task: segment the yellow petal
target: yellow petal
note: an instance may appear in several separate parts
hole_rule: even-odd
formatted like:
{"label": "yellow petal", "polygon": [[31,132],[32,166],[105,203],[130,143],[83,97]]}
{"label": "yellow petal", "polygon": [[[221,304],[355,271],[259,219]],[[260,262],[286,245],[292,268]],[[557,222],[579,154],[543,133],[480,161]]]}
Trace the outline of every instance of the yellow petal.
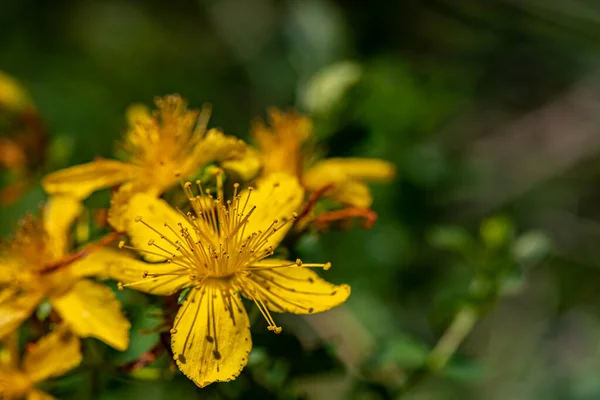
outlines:
{"label": "yellow petal", "polygon": [[74,285],[72,289],[64,295],[50,298],[52,305],[74,332],[81,337],[94,337],[99,339],[118,350],[124,350],[128,347],[130,322],[122,315],[120,305],[111,289],[104,285],[88,280],[81,280]]}
{"label": "yellow petal", "polygon": [[248,209],[253,206],[257,206],[250,218],[245,229],[246,233],[256,232],[261,231],[266,232],[276,219],[278,221],[277,226],[281,225],[284,220],[291,220],[271,236],[263,248],[271,246],[275,248],[281,241],[292,226],[293,213],[299,210],[304,198],[304,191],[295,177],[285,173],[276,173],[268,176],[257,181],[257,188],[250,193],[247,189],[241,193],[241,203],[243,204],[249,195]]}
{"label": "yellow petal", "polygon": [[370,188],[365,183],[354,180],[348,180],[335,186],[330,190],[325,193],[325,196],[339,203],[353,207],[364,208],[369,208],[371,205],[373,200]]}
{"label": "yellow petal", "polygon": [[4,337],[18,328],[25,319],[32,313],[43,297],[43,293],[34,292],[10,293],[6,291],[13,291],[9,288],[1,292],[0,293],[0,298],[3,298],[0,302],[0,338]]}
{"label": "yellow petal", "polygon": [[44,392],[35,389],[29,391],[27,396],[27,400],[56,400],[56,398]]}
{"label": "yellow petal", "polygon": [[221,162],[221,166],[229,173],[232,174],[234,179],[244,181],[249,181],[257,176],[262,166],[260,154],[254,148],[247,147],[241,158],[232,159]]}
{"label": "yellow petal", "polygon": [[188,274],[181,272],[182,267],[174,263],[148,263],[134,259],[127,251],[106,248],[97,251],[90,255],[90,264],[95,263],[97,266],[97,272],[103,271],[97,274],[119,281],[135,290],[156,295],[168,296],[177,292],[183,288],[188,286],[192,283]]}
{"label": "yellow petal", "polygon": [[128,213],[131,197],[137,193],[146,192],[140,182],[128,182],[123,184],[112,194],[108,214],[108,222],[116,231],[121,232],[125,231],[126,221]]}
{"label": "yellow petal", "polygon": [[394,164],[384,160],[372,158],[330,158],[318,162],[304,174],[304,178],[308,181],[316,180],[334,182],[339,180],[352,179],[361,180],[367,182],[387,182],[393,179],[396,174],[396,169]]}
{"label": "yellow petal", "polygon": [[134,179],[139,172],[138,167],[133,165],[113,160],[101,159],[92,162],[63,169],[45,176],[42,180],[42,187],[50,194],[63,194],[82,199],[86,198],[92,193],[97,190],[114,186],[126,181]]}
{"label": "yellow petal", "polygon": [[[14,280],[17,279],[18,275],[22,274],[23,272],[22,262],[16,258],[12,257],[4,257],[0,256],[0,284],[9,284],[14,283]],[[0,299],[4,298],[3,297],[0,290]]]}
{"label": "yellow petal", "polygon": [[82,359],[79,338],[67,328],[63,326],[58,330],[47,335],[41,339],[32,347],[28,347],[27,352],[24,357],[23,364],[23,369],[32,381],[37,382],[52,377],[61,375],[79,365]]}
{"label": "yellow petal", "polygon": [[73,197],[65,196],[52,196],[48,201],[45,206],[43,214],[43,218],[44,228],[48,235],[48,240],[47,245],[51,250],[55,257],[58,258],[67,253],[69,241],[71,225],[83,210],[83,206],[79,200]]}
{"label": "yellow petal", "polygon": [[[131,239],[131,243],[138,249],[160,254],[159,255],[147,253],[141,253],[146,260],[154,262],[159,261],[163,261],[169,256],[165,252],[152,245],[149,245],[149,241],[153,241],[158,245],[172,254],[179,255],[177,248],[174,243],[179,240],[183,240],[179,234],[182,228],[187,228],[191,233],[195,232],[193,228],[179,212],[173,208],[166,202],[151,195],[143,193],[138,193],[131,198],[124,220],[125,229]],[[159,256],[164,253],[166,256]],[[142,217],[140,222],[138,217]],[[165,237],[162,240],[161,235]]]}
{"label": "yellow petal", "polygon": [[[350,286],[345,284],[339,285],[334,285],[320,278],[318,274],[308,268],[293,266],[295,267],[285,267],[255,271],[247,278],[254,283],[253,287],[262,298],[268,308],[275,312],[288,312],[296,314],[308,314],[326,311],[343,303],[348,297],[351,291]],[[269,267],[276,265],[288,265],[292,262],[279,260],[268,259],[256,264],[256,266]]]}
{"label": "yellow petal", "polygon": [[22,399],[27,392],[31,391],[32,383],[28,377],[19,370],[0,368],[0,399],[6,400],[15,399]]}
{"label": "yellow petal", "polygon": [[67,266],[62,268],[67,269],[70,276],[79,278],[95,276],[104,279],[108,279],[109,276],[108,271],[108,264],[112,259],[114,253],[118,253],[117,251],[111,248],[103,247],[105,248],[96,249],[92,251],[87,255],[78,259]]}
{"label": "yellow petal", "polygon": [[301,183],[310,191],[315,191],[331,183],[334,187],[326,192],[326,196],[340,203],[355,207],[366,208],[370,207],[372,200],[370,190],[364,182],[386,182],[394,178],[396,170],[393,164],[383,160],[362,158],[333,158],[320,161],[304,173]]}
{"label": "yellow petal", "polygon": [[200,387],[216,382],[228,381],[236,378],[247,363],[252,344],[248,317],[238,294],[228,286],[215,280],[205,282],[201,289],[193,289],[180,309],[175,320],[171,344],[175,359],[182,372]]}
{"label": "yellow petal", "polygon": [[203,139],[198,142],[182,164],[180,172],[185,177],[196,174],[202,166],[214,161],[218,162],[227,160],[240,158],[244,155],[245,147],[245,143],[238,138],[226,135],[216,129],[210,129],[206,134]]}

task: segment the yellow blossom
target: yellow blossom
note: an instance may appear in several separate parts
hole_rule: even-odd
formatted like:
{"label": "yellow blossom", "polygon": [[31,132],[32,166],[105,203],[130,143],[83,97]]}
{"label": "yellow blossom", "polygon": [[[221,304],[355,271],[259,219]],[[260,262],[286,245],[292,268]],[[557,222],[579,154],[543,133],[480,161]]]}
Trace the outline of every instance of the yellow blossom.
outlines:
{"label": "yellow blossom", "polygon": [[[216,129],[206,130],[210,111],[208,107],[201,111],[188,109],[185,101],[179,95],[171,95],[156,99],[157,110],[152,114],[142,107],[134,106],[128,111],[129,128],[121,145],[126,161],[103,159],[57,171],[46,176],[41,182],[47,193],[69,195],[82,200],[98,189],[111,187],[127,183],[122,188],[129,195],[139,192],[146,192],[158,196],[182,178],[194,176],[201,167],[211,162],[233,159],[243,156],[245,145],[241,140],[224,134]],[[112,217],[110,222],[118,229],[122,228],[120,219]],[[122,202],[119,206],[126,205],[126,198],[121,195]]]}
{"label": "yellow blossom", "polygon": [[61,375],[75,367],[81,362],[82,358],[79,339],[63,325],[57,330],[40,339],[36,344],[27,347],[21,366],[16,358],[0,364],[0,399],[14,400],[26,398],[30,400],[50,400],[55,398],[37,389],[35,385],[43,380]]}
{"label": "yellow blossom", "polygon": [[311,159],[313,151],[311,147],[314,140],[312,122],[308,117],[295,113],[283,113],[276,109],[271,109],[269,113],[270,128],[261,122],[255,123],[252,130],[252,136],[260,151],[263,167],[263,176],[276,172],[287,172],[298,177],[306,190],[314,192],[327,186],[332,185],[324,195],[342,204],[355,207],[369,208],[373,200],[367,182],[385,182],[391,180],[395,175],[395,166],[389,162],[380,159],[364,158],[333,158],[321,160],[315,162]]}
{"label": "yellow blossom", "polygon": [[80,337],[95,337],[117,349],[124,350],[128,347],[130,325],[121,312],[120,305],[111,290],[104,285],[85,278],[87,276],[101,274],[101,253],[95,252],[83,257],[74,257],[67,252],[70,244],[68,240],[71,223],[81,213],[81,206],[78,201],[68,197],[54,197],[47,203],[40,219],[30,215],[22,221],[13,239],[5,244],[0,255],[0,338],[4,337],[18,328],[43,300],[47,299],[66,324]]}
{"label": "yellow blossom", "polygon": [[280,330],[269,311],[307,314],[325,311],[344,302],[351,292],[348,285],[333,285],[320,278],[310,267],[329,268],[330,264],[313,264],[269,258],[290,228],[296,211],[303,201],[303,191],[295,178],[285,174],[273,174],[258,183],[257,189],[249,188],[238,194],[239,185],[234,185],[233,200],[225,201],[220,175],[218,175],[216,199],[197,182],[199,194],[194,194],[193,185],[189,182],[183,185],[192,209],[186,213],[171,208],[165,201],[143,194],[135,195],[130,201],[138,216],[125,225],[133,246],[121,242],[119,247],[138,250],[150,263],[137,260],[117,250],[103,249],[108,275],[121,281],[120,288],[126,287],[157,295],[171,295],[186,287],[191,289],[178,312],[171,330],[174,359],[183,373],[201,387],[217,381],[228,381],[236,378],[247,363],[252,344],[248,317],[238,293],[253,301],[267,321],[269,330],[279,334]]}

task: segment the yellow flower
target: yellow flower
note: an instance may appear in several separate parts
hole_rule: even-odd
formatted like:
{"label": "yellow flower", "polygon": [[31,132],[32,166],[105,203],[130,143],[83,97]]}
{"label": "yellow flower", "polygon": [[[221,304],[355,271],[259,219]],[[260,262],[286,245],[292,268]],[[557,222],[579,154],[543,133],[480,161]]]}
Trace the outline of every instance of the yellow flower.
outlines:
{"label": "yellow flower", "polygon": [[[130,195],[139,192],[145,192],[158,196],[182,178],[191,177],[203,166],[214,161],[222,161],[242,156],[246,145],[239,139],[226,135],[215,129],[206,130],[210,111],[207,107],[202,111],[187,109],[187,104],[178,94],[156,99],[157,110],[151,115],[147,110],[138,106],[130,108],[128,115],[130,126],[121,147],[125,154],[126,162],[103,159],[57,171],[46,176],[42,181],[43,188],[50,194],[66,194],[82,200],[97,190],[127,183],[124,189]],[[118,230],[121,222],[113,218],[112,222]]]}
{"label": "yellow flower", "polygon": [[79,339],[64,326],[39,340],[34,346],[28,346],[21,365],[18,365],[18,360],[14,359],[4,363],[0,364],[0,398],[7,399],[50,400],[55,398],[37,389],[34,385],[48,378],[61,375],[80,364],[82,358]]}
{"label": "yellow flower", "polygon": [[184,288],[191,288],[178,312],[171,330],[174,359],[183,373],[201,387],[217,381],[228,381],[236,378],[247,363],[252,344],[249,328],[249,320],[240,298],[239,292],[254,302],[267,321],[269,330],[279,333],[281,329],[275,323],[269,311],[307,314],[325,311],[344,302],[350,294],[350,286],[343,285],[336,286],[321,279],[310,267],[329,268],[330,264],[305,264],[301,260],[291,261],[269,258],[292,224],[295,210],[300,206],[304,192],[295,178],[284,174],[274,174],[259,182],[256,190],[250,188],[238,194],[239,185],[234,185],[233,200],[225,201],[219,174],[217,198],[213,198],[209,191],[204,192],[198,183],[200,194],[195,196],[189,181],[184,187],[193,211],[185,213],[175,210],[162,200],[143,194],[132,197],[132,208],[139,215],[125,226],[134,248],[121,243],[119,247],[139,250],[148,261],[167,261],[153,264],[131,258],[116,250],[104,249],[108,275],[121,281],[120,285],[156,295],[171,295]]}
{"label": "yellow flower", "polygon": [[44,299],[48,300],[54,309],[76,334],[82,337],[95,337],[120,350],[124,350],[128,347],[130,325],[121,312],[120,305],[111,290],[104,285],[85,278],[87,276],[101,274],[101,253],[93,252],[86,257],[74,257],[67,253],[70,225],[82,209],[78,201],[67,197],[56,197],[51,199],[42,213],[42,219],[30,216],[23,220],[13,240],[5,244],[0,259],[0,338],[4,337],[19,327],[22,323]]}
{"label": "yellow flower", "polygon": [[311,159],[313,151],[311,147],[314,140],[312,123],[310,119],[296,113],[283,113],[276,109],[269,110],[270,128],[261,122],[255,123],[252,130],[252,136],[259,149],[262,160],[264,176],[276,172],[286,172],[297,176],[308,191],[314,192],[327,186],[332,186],[324,195],[342,204],[354,207],[369,208],[373,200],[367,182],[387,182],[395,177],[395,166],[389,162],[380,159],[364,158],[333,158],[321,160],[313,163]]}

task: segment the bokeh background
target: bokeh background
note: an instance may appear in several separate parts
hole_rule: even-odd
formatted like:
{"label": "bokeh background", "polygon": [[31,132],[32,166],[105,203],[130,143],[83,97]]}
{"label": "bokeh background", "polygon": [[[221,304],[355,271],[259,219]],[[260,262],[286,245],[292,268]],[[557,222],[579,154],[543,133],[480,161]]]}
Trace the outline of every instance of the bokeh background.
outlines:
{"label": "bokeh background", "polygon": [[[247,368],[236,382],[212,385],[202,390],[170,368],[168,358],[128,375],[121,368],[160,342],[158,333],[136,335],[128,352],[118,353],[92,339],[84,341],[85,363],[65,377],[48,383],[47,389],[62,399],[152,399],[177,398],[230,399],[432,399],[600,399],[600,273],[600,4],[592,0],[453,0],[389,1],[323,0],[279,1],[263,0],[91,1],[7,0],[0,5],[0,69],[16,78],[28,91],[35,108],[15,119],[13,109],[0,113],[2,140],[2,202],[0,232],[6,236],[26,211],[35,211],[45,196],[38,182],[43,173],[100,157],[112,157],[116,142],[126,128],[126,106],[135,102],[151,105],[154,96],[179,92],[196,108],[209,101],[213,106],[211,125],[246,139],[251,121],[272,106],[297,109],[314,117],[316,133],[330,156],[376,156],[395,162],[399,173],[395,183],[373,187],[378,221],[373,229],[354,228],[309,234],[291,250],[306,259],[331,261],[335,267],[326,273],[329,280],[352,284],[352,295],[344,307],[308,318],[281,316],[284,333],[274,338],[256,314],[253,335],[255,345]],[[465,304],[477,309],[476,325],[445,368],[433,372],[428,366],[428,353]],[[136,332],[156,326],[156,300],[131,291],[120,292]],[[85,202],[92,211],[106,207],[110,193],[102,191]],[[19,146],[7,147],[6,137]]]}

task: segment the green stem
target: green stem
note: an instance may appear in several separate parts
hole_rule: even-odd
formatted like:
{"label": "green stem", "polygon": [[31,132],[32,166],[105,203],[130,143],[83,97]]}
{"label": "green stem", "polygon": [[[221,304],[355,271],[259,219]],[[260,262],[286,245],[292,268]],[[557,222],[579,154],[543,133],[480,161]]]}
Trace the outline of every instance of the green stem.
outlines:
{"label": "green stem", "polygon": [[428,357],[428,365],[431,371],[438,371],[444,368],[452,356],[460,345],[471,331],[478,319],[479,313],[475,307],[471,305],[465,305],[458,311],[449,327],[446,330],[436,345],[430,353]]}

